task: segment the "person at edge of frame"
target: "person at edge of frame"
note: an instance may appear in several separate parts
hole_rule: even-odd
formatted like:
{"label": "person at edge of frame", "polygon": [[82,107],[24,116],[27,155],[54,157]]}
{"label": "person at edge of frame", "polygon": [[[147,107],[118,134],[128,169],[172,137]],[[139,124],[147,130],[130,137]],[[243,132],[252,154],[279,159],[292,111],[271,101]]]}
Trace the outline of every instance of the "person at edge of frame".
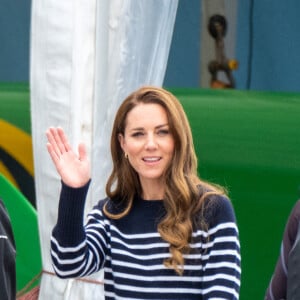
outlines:
{"label": "person at edge of frame", "polygon": [[0,300],[16,300],[16,249],[14,237],[10,219],[7,211],[2,200],[0,198]]}
{"label": "person at edge of frame", "polygon": [[287,220],[283,235],[279,256],[275,268],[265,295],[265,300],[296,300],[300,299],[300,198],[293,207]]}

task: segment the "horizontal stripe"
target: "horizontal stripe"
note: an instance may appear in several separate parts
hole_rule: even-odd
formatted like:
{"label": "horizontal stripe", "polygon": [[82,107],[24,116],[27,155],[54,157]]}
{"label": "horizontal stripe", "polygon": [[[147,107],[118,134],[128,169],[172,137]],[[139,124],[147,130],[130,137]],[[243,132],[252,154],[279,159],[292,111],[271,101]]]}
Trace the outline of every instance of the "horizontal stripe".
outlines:
{"label": "horizontal stripe", "polygon": [[[155,205],[155,210],[151,211],[146,202],[138,202],[138,210],[135,206],[129,215],[120,220],[113,220],[106,218],[102,211],[101,202],[87,217],[88,224],[84,227],[86,237],[73,245],[67,244],[63,234],[63,228],[56,228],[54,235],[51,240],[51,255],[55,271],[58,276],[65,278],[86,276],[104,268],[105,299],[148,300],[146,299],[180,300],[184,299],[195,300],[203,297],[209,299],[238,299],[241,270],[240,246],[237,226],[232,220],[232,209],[228,201],[216,207],[225,211],[211,214],[214,218],[210,224],[216,224],[206,231],[201,229],[195,230],[192,234],[189,253],[183,255],[184,261],[184,266],[177,266],[183,269],[183,275],[178,275],[173,269],[167,268],[164,264],[164,260],[170,256],[169,244],[162,239],[159,233],[155,230],[157,223],[156,213],[161,217],[161,211],[156,211],[159,206]],[[73,237],[68,236],[67,240],[76,241],[78,237],[75,232]],[[78,219],[65,218],[74,222]],[[220,216],[221,221],[217,220],[215,216]],[[63,219],[58,224],[63,225]],[[81,227],[77,224],[75,228]]]}

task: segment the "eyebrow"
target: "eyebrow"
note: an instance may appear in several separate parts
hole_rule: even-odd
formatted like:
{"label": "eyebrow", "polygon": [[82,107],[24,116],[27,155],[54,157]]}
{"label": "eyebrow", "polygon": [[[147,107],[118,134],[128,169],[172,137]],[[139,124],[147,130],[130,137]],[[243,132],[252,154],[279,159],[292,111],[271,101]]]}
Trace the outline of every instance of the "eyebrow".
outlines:
{"label": "eyebrow", "polygon": [[[162,124],[162,125],[155,126],[155,129],[159,129],[166,126],[170,126],[169,125],[167,122],[166,124]],[[144,130],[144,128],[142,127],[135,127],[137,128],[132,128],[131,131],[135,131]]]}

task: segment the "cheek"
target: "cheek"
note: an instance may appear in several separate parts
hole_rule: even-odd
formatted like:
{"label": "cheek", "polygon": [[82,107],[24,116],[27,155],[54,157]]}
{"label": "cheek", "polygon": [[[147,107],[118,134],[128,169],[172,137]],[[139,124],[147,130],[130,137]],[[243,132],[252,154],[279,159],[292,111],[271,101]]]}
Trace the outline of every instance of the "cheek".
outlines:
{"label": "cheek", "polygon": [[142,147],[140,143],[137,142],[133,142],[131,141],[124,144],[124,149],[126,149],[126,152],[131,154],[135,154],[139,152],[140,151]]}
{"label": "cheek", "polygon": [[174,142],[173,138],[169,140],[166,145],[166,148],[168,148],[168,152],[173,155],[175,150],[175,140]]}

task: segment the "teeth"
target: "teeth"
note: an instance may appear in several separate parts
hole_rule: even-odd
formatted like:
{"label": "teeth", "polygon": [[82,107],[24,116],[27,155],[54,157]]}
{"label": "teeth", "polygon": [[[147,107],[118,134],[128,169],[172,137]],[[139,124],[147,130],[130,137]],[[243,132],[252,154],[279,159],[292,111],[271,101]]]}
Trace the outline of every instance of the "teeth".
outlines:
{"label": "teeth", "polygon": [[144,161],[155,162],[153,161],[157,161],[160,159],[158,158],[144,158]]}

